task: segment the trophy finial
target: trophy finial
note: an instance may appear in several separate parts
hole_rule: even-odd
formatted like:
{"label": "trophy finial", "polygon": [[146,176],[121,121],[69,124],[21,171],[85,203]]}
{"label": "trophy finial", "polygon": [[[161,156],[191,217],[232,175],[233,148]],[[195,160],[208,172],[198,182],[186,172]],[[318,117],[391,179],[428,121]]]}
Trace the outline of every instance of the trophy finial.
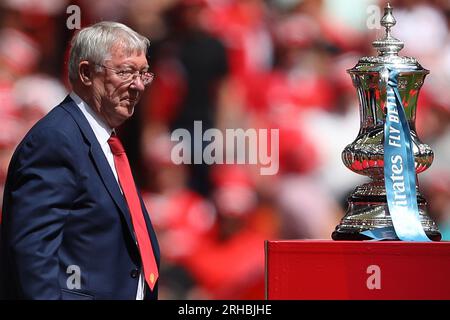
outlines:
{"label": "trophy finial", "polygon": [[385,34],[383,38],[375,41],[372,44],[378,52],[379,56],[392,55],[398,55],[398,52],[404,47],[404,43],[391,35],[391,28],[397,23],[392,13],[393,8],[388,2],[384,10],[384,14],[380,21],[381,25],[385,28]]}
{"label": "trophy finial", "polygon": [[392,8],[388,2],[384,10],[384,15],[381,20],[381,25],[386,28],[386,34],[389,35],[390,35],[390,30],[396,23],[396,21],[393,15],[392,14]]}

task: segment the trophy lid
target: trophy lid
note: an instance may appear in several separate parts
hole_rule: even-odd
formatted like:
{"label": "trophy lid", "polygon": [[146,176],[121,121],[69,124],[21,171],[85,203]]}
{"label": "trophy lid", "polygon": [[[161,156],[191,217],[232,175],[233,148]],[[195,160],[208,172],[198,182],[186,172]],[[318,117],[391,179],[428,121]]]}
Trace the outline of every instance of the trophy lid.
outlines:
{"label": "trophy lid", "polygon": [[379,23],[385,28],[385,33],[382,38],[372,42],[372,46],[377,50],[379,56],[362,57],[356,66],[347,71],[351,73],[358,72],[374,72],[378,71],[380,66],[392,65],[397,69],[404,71],[416,71],[428,73],[429,71],[425,69],[419,64],[415,58],[403,56],[399,56],[399,51],[404,47],[404,43],[391,35],[391,28],[397,23],[392,13],[393,9],[388,2],[384,10],[384,14]]}

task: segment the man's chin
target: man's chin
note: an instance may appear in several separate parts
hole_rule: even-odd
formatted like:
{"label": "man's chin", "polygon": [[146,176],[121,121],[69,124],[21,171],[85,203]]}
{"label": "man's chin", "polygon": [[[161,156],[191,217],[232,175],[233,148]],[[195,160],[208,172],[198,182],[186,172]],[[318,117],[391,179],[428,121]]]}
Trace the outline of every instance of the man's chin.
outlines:
{"label": "man's chin", "polygon": [[123,100],[122,102],[121,100],[121,105],[123,108],[127,108],[127,110],[131,111],[132,114],[134,109],[134,108],[137,102],[136,100]]}
{"label": "man's chin", "polygon": [[130,106],[132,107],[129,107],[122,113],[120,115],[123,119],[124,121],[130,118],[134,113],[134,106]]}
{"label": "man's chin", "polygon": [[134,108],[136,104],[136,102],[133,102],[129,100],[122,100],[119,105],[119,109],[124,115],[127,114],[130,116],[134,113]]}

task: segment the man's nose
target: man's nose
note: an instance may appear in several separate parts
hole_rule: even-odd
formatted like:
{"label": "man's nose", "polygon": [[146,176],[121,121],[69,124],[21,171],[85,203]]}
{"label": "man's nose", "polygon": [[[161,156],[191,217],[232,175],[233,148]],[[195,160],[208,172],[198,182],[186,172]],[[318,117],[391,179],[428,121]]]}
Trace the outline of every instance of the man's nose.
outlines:
{"label": "man's nose", "polygon": [[136,90],[141,91],[141,92],[145,90],[145,86],[141,77],[139,75],[135,77],[134,77],[131,84],[131,87]]}

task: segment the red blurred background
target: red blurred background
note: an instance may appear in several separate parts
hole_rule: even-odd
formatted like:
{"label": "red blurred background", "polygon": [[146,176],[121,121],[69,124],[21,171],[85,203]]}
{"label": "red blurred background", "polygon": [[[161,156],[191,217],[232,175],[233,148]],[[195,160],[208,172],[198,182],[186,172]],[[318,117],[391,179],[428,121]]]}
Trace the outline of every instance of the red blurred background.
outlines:
{"label": "red blurred background", "polygon": [[[157,76],[136,109],[136,114],[120,131],[157,232],[162,250],[160,299],[264,299],[264,239],[327,239],[346,210],[346,196],[364,179],[346,169],[339,158],[344,147],[355,139],[359,128],[358,97],[346,69],[353,67],[361,56],[375,54],[370,43],[383,35],[383,29],[369,28],[376,8],[384,7],[384,2],[373,0],[151,0],[77,0],[3,0],[0,8],[0,189],[2,193],[8,162],[17,144],[31,126],[70,92],[66,68],[67,48],[74,31],[67,19],[79,19],[82,27],[103,20],[124,22],[151,40],[149,59],[151,69]],[[423,1],[391,1],[397,21],[392,34],[406,43],[401,55],[414,56],[430,72],[420,94],[417,117],[418,135],[435,151],[435,160],[431,168],[419,176],[420,188],[428,200],[430,215],[438,222],[445,240],[450,240],[450,7],[448,0]],[[256,165],[174,165],[170,158],[171,148],[170,133],[177,128],[192,129],[194,120],[201,120],[204,128],[278,128],[280,132],[279,173],[272,176],[261,176]],[[74,11],[66,11],[71,4],[79,7],[80,17],[73,17]]]}

